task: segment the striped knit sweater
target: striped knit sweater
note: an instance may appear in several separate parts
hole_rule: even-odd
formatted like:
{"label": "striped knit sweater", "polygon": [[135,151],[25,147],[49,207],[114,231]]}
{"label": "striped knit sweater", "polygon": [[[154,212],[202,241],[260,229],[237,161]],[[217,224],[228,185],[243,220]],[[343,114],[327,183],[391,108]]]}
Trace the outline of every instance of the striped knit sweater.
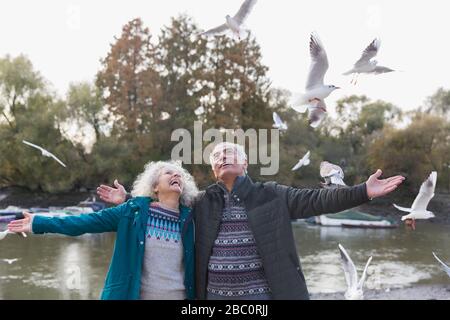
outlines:
{"label": "striped knit sweater", "polygon": [[224,197],[225,203],[222,215],[222,219],[218,236],[214,244],[208,267],[208,281],[207,292],[213,295],[227,297],[235,299],[264,294],[270,294],[270,289],[265,276],[261,258],[257,250],[256,244],[252,232],[249,227],[247,215],[243,204],[236,201],[228,191],[224,189]]}
{"label": "striped knit sweater", "polygon": [[143,300],[182,300],[186,298],[184,280],[183,247],[181,239],[181,234],[179,213],[165,208],[157,203],[152,203],[149,209],[149,213],[146,232],[144,259],[142,270],[141,283],[141,294],[140,298]]}

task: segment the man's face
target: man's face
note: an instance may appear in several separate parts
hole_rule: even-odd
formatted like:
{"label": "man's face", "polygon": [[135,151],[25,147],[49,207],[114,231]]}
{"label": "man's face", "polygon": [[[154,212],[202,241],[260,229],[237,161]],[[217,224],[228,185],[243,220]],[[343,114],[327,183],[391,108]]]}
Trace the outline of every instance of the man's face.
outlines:
{"label": "man's face", "polygon": [[223,149],[215,150],[213,154],[213,169],[215,176],[217,180],[222,180],[233,179],[239,176],[243,176],[247,168],[247,161],[243,159],[239,159],[237,152],[234,148],[224,147]]}

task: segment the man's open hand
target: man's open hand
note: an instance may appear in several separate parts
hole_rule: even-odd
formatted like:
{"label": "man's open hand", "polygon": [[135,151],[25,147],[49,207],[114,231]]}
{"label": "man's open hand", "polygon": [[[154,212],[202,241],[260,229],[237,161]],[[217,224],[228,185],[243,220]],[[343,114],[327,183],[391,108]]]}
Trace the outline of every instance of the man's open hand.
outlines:
{"label": "man's open hand", "polygon": [[376,173],[370,176],[366,183],[368,197],[371,199],[384,196],[395,190],[406,178],[402,176],[396,176],[385,179],[377,179],[382,175],[382,171],[379,169]]}

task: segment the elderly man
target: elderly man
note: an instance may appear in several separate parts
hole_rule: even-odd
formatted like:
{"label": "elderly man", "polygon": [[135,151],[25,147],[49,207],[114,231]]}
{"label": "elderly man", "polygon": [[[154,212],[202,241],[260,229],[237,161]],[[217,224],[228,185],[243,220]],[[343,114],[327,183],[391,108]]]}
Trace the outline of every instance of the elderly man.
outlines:
{"label": "elderly man", "polygon": [[[227,143],[217,144],[211,155],[211,163],[217,182],[201,192],[194,205],[196,260],[196,277],[197,299],[229,300],[310,299],[295,244],[291,224],[291,219],[301,219],[328,213],[334,213],[360,205],[374,198],[383,196],[395,190],[403,182],[404,177],[398,176],[380,180],[381,173],[380,169],[364,183],[356,186],[329,190],[321,189],[301,189],[280,185],[274,182],[262,183],[254,183],[247,174],[247,157],[243,148],[238,145]],[[103,200],[116,204],[125,201],[125,189],[116,182],[116,188],[101,186],[97,192]]]}

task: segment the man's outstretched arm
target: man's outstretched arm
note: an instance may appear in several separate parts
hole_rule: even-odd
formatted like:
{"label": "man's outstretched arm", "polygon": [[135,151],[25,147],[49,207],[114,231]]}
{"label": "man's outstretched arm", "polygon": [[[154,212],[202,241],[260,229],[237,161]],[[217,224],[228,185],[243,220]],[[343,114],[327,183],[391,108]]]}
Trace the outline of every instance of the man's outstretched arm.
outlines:
{"label": "man's outstretched arm", "polygon": [[287,201],[288,209],[292,219],[302,219],[322,214],[335,213],[355,207],[365,203],[372,199],[384,196],[395,190],[405,179],[403,176],[396,176],[385,179],[379,179],[382,174],[381,169],[374,173],[365,183],[352,187],[333,189],[299,189],[291,187],[283,187],[288,188],[287,193]]}

